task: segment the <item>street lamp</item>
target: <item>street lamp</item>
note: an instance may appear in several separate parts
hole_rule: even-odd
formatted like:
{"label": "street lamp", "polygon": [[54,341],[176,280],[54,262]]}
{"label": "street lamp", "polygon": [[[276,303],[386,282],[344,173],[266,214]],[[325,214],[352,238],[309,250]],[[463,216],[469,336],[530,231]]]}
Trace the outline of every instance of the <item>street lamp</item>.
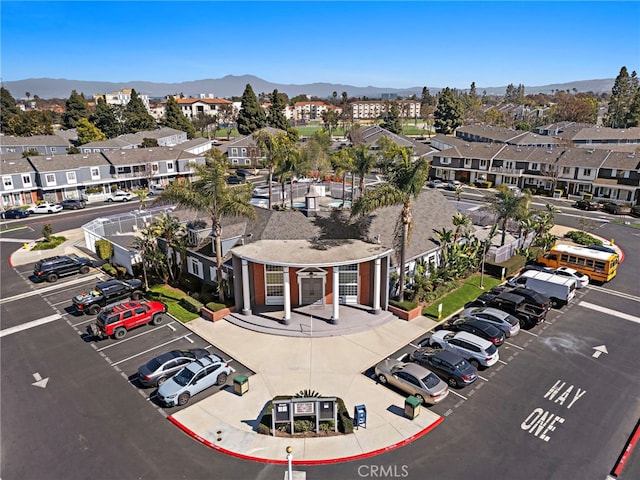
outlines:
{"label": "street lamp", "polygon": [[287,456],[286,456],[288,463],[288,480],[292,480],[293,479],[292,472],[292,453],[293,449],[291,445],[286,447]]}

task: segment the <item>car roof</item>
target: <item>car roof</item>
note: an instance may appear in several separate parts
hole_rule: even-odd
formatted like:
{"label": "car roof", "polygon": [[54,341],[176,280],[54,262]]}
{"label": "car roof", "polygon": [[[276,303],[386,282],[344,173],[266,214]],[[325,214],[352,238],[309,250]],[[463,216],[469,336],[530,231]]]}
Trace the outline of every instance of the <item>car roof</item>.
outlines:
{"label": "car roof", "polygon": [[433,372],[415,363],[408,363],[403,366],[402,370],[413,375],[417,377],[422,378]]}
{"label": "car roof", "polygon": [[458,355],[457,355],[452,352],[445,350],[436,350],[433,356],[436,356],[447,362],[455,365],[464,359]]}
{"label": "car roof", "polygon": [[455,338],[462,339],[469,342],[477,345],[482,348],[486,348],[492,344],[491,342],[475,335],[465,331],[455,333]]}
{"label": "car roof", "polygon": [[499,309],[491,307],[480,307],[478,308],[474,308],[473,310],[477,312],[480,311],[484,312],[496,317],[503,319],[509,316],[510,315],[509,313]]}

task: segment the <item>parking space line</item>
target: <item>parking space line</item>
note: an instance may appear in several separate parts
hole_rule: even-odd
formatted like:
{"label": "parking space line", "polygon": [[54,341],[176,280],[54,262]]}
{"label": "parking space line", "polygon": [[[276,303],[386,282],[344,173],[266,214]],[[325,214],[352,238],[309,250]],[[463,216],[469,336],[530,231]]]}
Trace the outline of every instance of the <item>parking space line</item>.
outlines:
{"label": "parking space line", "polygon": [[188,341],[193,344],[194,343],[195,343],[192,339],[188,338],[190,337],[188,336],[192,334],[188,334],[183,337]]}
{"label": "parking space line", "polygon": [[120,345],[126,342],[131,340],[136,339],[141,336],[145,335],[149,333],[152,333],[158,330],[166,327],[171,325],[171,324],[175,322],[168,323],[170,324],[160,326],[134,336],[123,339],[119,341],[106,346],[100,349],[97,349],[98,352],[102,352],[102,351],[117,345]]}
{"label": "parking space line", "polygon": [[173,331],[175,332],[176,331],[175,327],[174,327],[170,324],[166,325]]}
{"label": "parking space line", "polygon": [[407,344],[412,347],[417,349],[421,347],[417,346],[419,345],[415,345],[412,343]]}
{"label": "parking space line", "polygon": [[464,396],[451,389],[449,389],[449,392],[456,395],[464,400],[467,400],[467,397]]}
{"label": "parking space line", "polygon": [[62,318],[59,314],[55,314],[49,316],[19,325],[1,330],[0,331],[0,338],[9,335],[42,325]]}
{"label": "parking space line", "polygon": [[75,324],[71,324],[72,327],[77,327],[87,323],[89,323],[95,320],[94,318],[90,318],[88,319],[83,321]]}
{"label": "parking space line", "polygon": [[505,362],[502,360],[498,359],[498,362],[504,364],[502,365],[507,365],[507,362]]}
{"label": "parking space line", "polygon": [[[75,284],[87,282],[88,278],[84,276],[70,281],[63,282],[65,283],[56,284],[41,288],[37,288],[11,297],[0,299],[0,304],[2,304],[18,300],[32,296],[50,292],[61,289],[68,285],[75,285]],[[96,274],[92,276],[88,276],[95,279],[100,277]]]}
{"label": "parking space line", "polygon": [[521,328],[521,332],[523,332],[535,337],[538,337],[538,335],[534,333],[530,332],[526,330],[522,330]]}
{"label": "parking space line", "polygon": [[112,366],[115,366],[119,364],[129,360],[145,354],[156,349],[160,348],[177,341],[181,340],[185,338],[190,334],[185,335],[185,336],[174,339],[171,340],[164,343],[151,348],[144,351],[128,357],[117,362],[111,363]]}
{"label": "parking space line", "polygon": [[610,309],[611,308],[603,307],[587,302],[581,301],[578,305],[592,310],[612,316],[633,322],[640,323],[640,317],[635,316],[622,312]]}
{"label": "parking space line", "polygon": [[488,382],[488,379],[479,375],[476,377],[479,378],[484,381],[487,382]]}
{"label": "parking space line", "polygon": [[510,342],[504,342],[508,345],[521,350],[524,350],[524,348]]}

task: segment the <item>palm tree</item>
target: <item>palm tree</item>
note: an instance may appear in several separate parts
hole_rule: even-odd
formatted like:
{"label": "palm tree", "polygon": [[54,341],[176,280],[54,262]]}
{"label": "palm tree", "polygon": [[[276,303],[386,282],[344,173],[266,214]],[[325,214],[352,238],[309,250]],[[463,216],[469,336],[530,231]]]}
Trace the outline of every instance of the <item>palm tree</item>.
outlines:
{"label": "palm tree", "polygon": [[462,235],[463,231],[467,229],[467,228],[473,224],[469,216],[458,211],[452,218],[452,222],[455,227],[455,240],[457,241]]}
{"label": "palm tree", "polygon": [[330,158],[332,167],[336,175],[342,178],[342,208],[345,204],[346,194],[346,178],[348,173],[354,170],[354,156],[352,147],[346,147],[332,153]]}
{"label": "palm tree", "polygon": [[174,182],[159,196],[155,202],[167,203],[167,201],[174,202],[180,207],[191,209],[208,214],[212,225],[212,234],[214,238],[217,272],[217,282],[219,290],[220,301],[224,303],[225,293],[221,287],[223,283],[222,270],[223,259],[222,250],[222,219],[226,216],[243,216],[249,218],[255,218],[255,212],[251,202],[252,190],[250,184],[245,184],[237,186],[228,186],[225,180],[227,169],[227,161],[223,154],[216,149],[207,151],[206,158],[206,165],[195,165],[196,175],[198,179],[191,184]]}
{"label": "palm tree", "polygon": [[517,196],[509,189],[500,190],[496,193],[484,198],[489,204],[486,209],[496,214],[497,222],[502,224],[502,231],[501,246],[505,245],[507,224],[509,220],[523,218],[527,216],[527,209],[529,201],[527,196]]}
{"label": "palm tree", "polygon": [[424,158],[412,164],[408,155],[400,155],[397,160],[389,170],[387,183],[381,184],[363,193],[353,205],[351,216],[362,215],[367,215],[380,208],[389,206],[402,205],[399,221],[401,224],[400,277],[399,301],[404,301],[406,247],[409,241],[413,223],[412,200],[418,197],[421,192],[427,178],[429,169],[429,164]]}
{"label": "palm tree", "polygon": [[372,154],[367,144],[357,144],[353,150],[353,157],[354,171],[358,174],[359,180],[359,195],[362,196],[365,190],[365,183],[366,175],[374,168],[376,161],[376,156]]}
{"label": "palm tree", "polygon": [[157,239],[162,239],[165,244],[167,272],[169,278],[174,284],[178,283],[184,267],[186,263],[185,261],[187,242],[186,244],[187,231],[186,226],[165,212],[159,217],[148,227],[149,233]]}
{"label": "palm tree", "polygon": [[253,134],[256,143],[261,150],[265,158],[264,162],[268,169],[268,179],[269,197],[268,208],[272,210],[272,189],[274,171],[279,170],[280,166],[285,160],[292,143],[288,136],[284,133],[273,135],[263,129]]}

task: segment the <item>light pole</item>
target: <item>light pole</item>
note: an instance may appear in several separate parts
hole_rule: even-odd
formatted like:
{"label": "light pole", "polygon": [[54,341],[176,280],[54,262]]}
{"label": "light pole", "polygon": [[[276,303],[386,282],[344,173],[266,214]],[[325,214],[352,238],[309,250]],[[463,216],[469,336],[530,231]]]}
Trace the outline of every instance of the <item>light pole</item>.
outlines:
{"label": "light pole", "polygon": [[292,472],[292,453],[293,449],[291,445],[286,447],[287,456],[286,456],[288,463],[288,480],[292,480],[293,479]]}

